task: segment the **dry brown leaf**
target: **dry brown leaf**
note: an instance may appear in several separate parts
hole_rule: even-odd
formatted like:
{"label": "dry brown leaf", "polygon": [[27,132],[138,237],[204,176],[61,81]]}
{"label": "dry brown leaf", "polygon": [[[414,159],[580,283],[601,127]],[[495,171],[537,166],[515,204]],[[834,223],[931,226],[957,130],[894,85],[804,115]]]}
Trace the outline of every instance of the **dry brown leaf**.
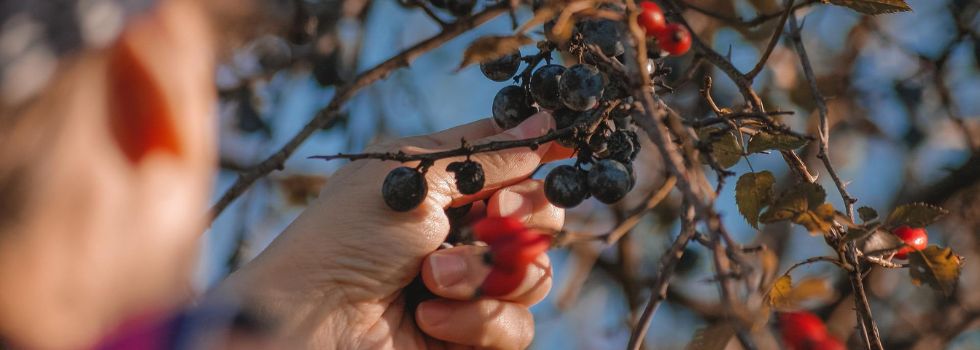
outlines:
{"label": "dry brown leaf", "polygon": [[511,53],[523,46],[532,43],[533,40],[522,34],[508,36],[485,36],[474,40],[464,52],[462,61],[458,69],[461,69],[471,64],[477,63],[481,63],[492,60]]}

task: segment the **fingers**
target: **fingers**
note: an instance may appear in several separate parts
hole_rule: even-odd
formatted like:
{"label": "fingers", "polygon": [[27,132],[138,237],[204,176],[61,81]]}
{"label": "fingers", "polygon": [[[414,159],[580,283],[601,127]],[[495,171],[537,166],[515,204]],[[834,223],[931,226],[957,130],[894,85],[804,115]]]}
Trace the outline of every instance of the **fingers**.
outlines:
{"label": "fingers", "polygon": [[[450,248],[437,251],[429,255],[423,262],[422,273],[423,280],[430,291],[443,298],[459,300],[470,300],[476,295],[477,291],[490,271],[490,267],[484,262],[484,257],[487,247],[470,245]],[[551,261],[546,254],[543,254],[527,267],[527,272],[522,282],[513,292],[498,299],[517,303],[528,306],[538,303],[546,297],[552,285]]]}
{"label": "fingers", "polygon": [[430,336],[444,341],[469,346],[492,349],[523,349],[529,346],[534,334],[533,317],[526,306],[489,299],[473,301],[454,301],[439,299],[421,303],[415,315],[416,322],[421,330]]}
{"label": "fingers", "polygon": [[529,227],[555,231],[561,230],[564,220],[564,210],[555,206],[548,201],[544,194],[544,181],[529,179],[512,186],[506,187],[493,194],[487,205],[487,215],[491,217],[512,217],[520,219]]}

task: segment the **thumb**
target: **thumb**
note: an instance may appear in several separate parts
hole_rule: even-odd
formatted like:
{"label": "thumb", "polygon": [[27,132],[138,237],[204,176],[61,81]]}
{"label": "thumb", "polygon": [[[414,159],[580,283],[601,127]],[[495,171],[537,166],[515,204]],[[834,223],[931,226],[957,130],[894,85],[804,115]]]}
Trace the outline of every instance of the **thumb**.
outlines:
{"label": "thumb", "polygon": [[[457,206],[481,199],[487,198],[498,189],[517,183],[529,177],[542,162],[543,158],[553,144],[549,142],[534,149],[528,147],[514,148],[491,152],[475,154],[469,158],[480,164],[483,168],[485,179],[484,189],[472,195],[461,194],[456,187],[455,175],[446,170],[446,166],[452,162],[466,159],[461,157],[444,159],[436,162],[429,170],[430,195],[443,207]],[[555,127],[554,118],[547,112],[540,112],[532,116],[516,127],[482,139],[472,142],[475,145],[493,142],[521,140],[543,136]]]}

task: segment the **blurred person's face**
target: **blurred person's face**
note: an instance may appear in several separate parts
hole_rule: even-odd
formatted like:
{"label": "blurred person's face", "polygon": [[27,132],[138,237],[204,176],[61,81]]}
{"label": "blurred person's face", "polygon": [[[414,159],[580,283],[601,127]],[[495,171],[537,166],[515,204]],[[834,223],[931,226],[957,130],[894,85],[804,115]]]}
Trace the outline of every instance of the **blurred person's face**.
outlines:
{"label": "blurred person's face", "polygon": [[88,50],[62,63],[50,87],[18,113],[20,118],[57,118],[57,130],[46,143],[44,154],[31,155],[29,184],[23,214],[10,232],[0,232],[0,338],[31,348],[75,348],[91,344],[126,318],[171,308],[189,296],[189,279],[197,254],[196,239],[203,228],[215,154],[213,104],[213,36],[200,4],[195,0],[164,0],[151,12],[130,22],[120,40],[106,50]]}

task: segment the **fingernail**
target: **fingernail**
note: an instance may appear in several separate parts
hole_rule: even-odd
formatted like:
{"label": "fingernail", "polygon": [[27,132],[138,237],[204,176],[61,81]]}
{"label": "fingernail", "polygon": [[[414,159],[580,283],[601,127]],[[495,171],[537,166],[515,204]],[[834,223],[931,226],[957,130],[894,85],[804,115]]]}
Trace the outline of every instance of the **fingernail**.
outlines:
{"label": "fingernail", "polygon": [[549,131],[554,128],[554,120],[550,113],[542,111],[532,116],[516,127],[506,131],[505,133],[517,139],[524,139],[538,137],[544,135]]}
{"label": "fingernail", "polygon": [[447,305],[440,302],[426,302],[419,306],[420,311],[423,322],[429,325],[434,325],[439,324],[446,320],[451,315],[452,309]]}
{"label": "fingernail", "polygon": [[522,220],[529,216],[532,210],[532,203],[523,196],[514,192],[506,190],[502,190],[497,193],[497,196],[499,216],[504,217],[513,217]]}
{"label": "fingernail", "polygon": [[456,284],[463,280],[466,275],[467,266],[465,261],[461,256],[450,254],[437,254],[430,255],[430,263],[436,284],[440,287],[446,288]]}

